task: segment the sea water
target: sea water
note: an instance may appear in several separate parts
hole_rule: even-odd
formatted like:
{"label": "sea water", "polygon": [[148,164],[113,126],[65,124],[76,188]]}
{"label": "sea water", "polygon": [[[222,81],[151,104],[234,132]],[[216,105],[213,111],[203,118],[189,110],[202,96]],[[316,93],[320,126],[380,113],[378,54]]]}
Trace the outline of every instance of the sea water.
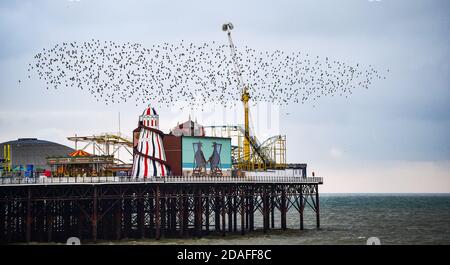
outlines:
{"label": "sea water", "polygon": [[[200,238],[187,238],[181,239],[167,238],[159,240],[150,239],[140,240],[126,240],[106,242],[100,242],[106,244],[231,244],[247,244],[251,245],[270,244],[366,244],[369,237],[378,237],[382,244],[450,244],[450,194],[320,194],[320,229],[316,229],[315,213],[307,206],[305,207],[304,230],[299,230],[299,213],[292,207],[287,216],[288,229],[284,231],[280,230],[280,216],[278,212],[275,216],[275,224],[277,229],[264,233],[260,230],[244,235],[227,233],[227,236],[213,235]],[[262,220],[259,216],[255,216],[255,225],[256,229],[262,229]]]}

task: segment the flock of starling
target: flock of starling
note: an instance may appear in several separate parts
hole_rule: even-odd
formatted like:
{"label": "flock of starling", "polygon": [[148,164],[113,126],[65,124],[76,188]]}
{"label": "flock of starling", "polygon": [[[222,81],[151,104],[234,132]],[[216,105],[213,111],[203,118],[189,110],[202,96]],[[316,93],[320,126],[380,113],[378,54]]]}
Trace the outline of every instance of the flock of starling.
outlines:
{"label": "flock of starling", "polygon": [[[174,43],[164,43],[147,47],[137,43],[119,43],[111,41],[92,40],[83,42],[63,42],[49,49],[45,49],[34,56],[34,62],[29,64],[29,79],[34,72],[45,84],[47,89],[76,88],[88,91],[99,101],[109,104],[130,101],[146,104],[150,103],[168,107],[173,106],[177,101],[182,108],[201,108],[208,104],[220,104],[224,106],[233,106],[241,100],[242,87],[239,87],[229,45],[213,42],[198,44],[184,42]],[[251,102],[269,102],[281,105],[292,103],[301,103],[327,96],[350,96],[354,88],[368,88],[375,80],[384,78],[380,72],[371,66],[350,65],[327,57],[323,58],[302,52],[287,53],[279,50],[271,51],[260,51],[246,46],[241,49],[236,47],[236,57],[240,66],[242,78],[251,96]]]}

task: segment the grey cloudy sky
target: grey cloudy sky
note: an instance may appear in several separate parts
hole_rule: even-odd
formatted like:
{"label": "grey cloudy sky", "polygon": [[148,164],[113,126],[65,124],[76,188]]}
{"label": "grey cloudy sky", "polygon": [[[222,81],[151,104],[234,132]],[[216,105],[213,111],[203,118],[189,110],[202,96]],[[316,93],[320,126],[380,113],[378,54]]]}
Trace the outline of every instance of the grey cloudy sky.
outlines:
{"label": "grey cloudy sky", "polygon": [[[288,136],[288,161],[293,162],[307,162],[310,169],[325,177],[324,192],[450,192],[450,89],[449,85],[450,37],[450,1],[386,1],[349,0],[345,1],[91,1],[86,0],[12,1],[0,1],[0,142],[22,137],[36,137],[71,145],[65,138],[70,135],[117,131],[117,112],[122,112],[122,131],[131,131],[137,123],[137,115],[143,107],[125,103],[106,107],[84,92],[77,90],[46,90],[44,84],[35,79],[26,80],[28,64],[36,52],[64,41],[85,41],[93,38],[121,42],[137,42],[145,45],[182,40],[196,42],[214,41],[226,43],[226,37],[219,27],[228,20],[235,24],[234,37],[236,42],[260,49],[308,52],[313,55],[326,56],[348,63],[370,64],[379,69],[390,69],[386,80],[378,80],[369,90],[357,89],[350,98],[326,98],[315,104],[291,105],[279,110],[280,132]],[[166,130],[187,117],[188,113],[175,113],[162,109],[167,117],[161,117],[162,127]]]}

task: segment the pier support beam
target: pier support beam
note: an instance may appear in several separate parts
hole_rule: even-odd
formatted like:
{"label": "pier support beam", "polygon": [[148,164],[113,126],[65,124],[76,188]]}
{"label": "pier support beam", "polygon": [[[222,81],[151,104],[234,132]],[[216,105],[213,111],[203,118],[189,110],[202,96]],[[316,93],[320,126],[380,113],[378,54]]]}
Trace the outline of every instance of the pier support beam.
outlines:
{"label": "pier support beam", "polygon": [[160,192],[160,188],[158,184],[156,185],[155,200],[155,237],[158,241],[160,239],[161,235],[161,209]]}
{"label": "pier support beam", "polygon": [[5,230],[6,238],[6,242],[11,242],[12,240],[11,227],[13,222],[13,218],[11,215],[11,207],[12,201],[8,201],[4,204],[6,204],[5,209],[6,207],[7,214],[5,222],[6,222],[6,232]]}
{"label": "pier support beam", "polygon": [[281,201],[280,209],[281,221],[281,228],[282,230],[286,230],[287,226],[287,220],[286,216],[287,212],[286,197],[286,191],[285,187],[282,188]]}
{"label": "pier support beam", "polygon": [[131,207],[131,202],[132,198],[125,198],[124,201],[124,209],[123,213],[124,225],[124,237],[127,238],[131,237],[131,222],[132,224],[131,215],[132,210]]}
{"label": "pier support beam", "polygon": [[318,184],[315,185],[315,190],[316,204],[315,202],[316,210],[315,208],[316,216],[316,226],[319,230],[320,226],[320,214],[319,199],[319,195]]}
{"label": "pier support beam", "polygon": [[246,208],[245,213],[245,229],[247,230],[251,230],[249,229],[250,225],[250,195],[248,195],[248,191],[245,192],[247,192],[244,198]]}
{"label": "pier support beam", "polygon": [[[36,226],[37,230],[36,232],[37,236],[37,240],[41,242],[44,241],[45,221],[45,217],[44,213],[45,213],[44,201],[35,201],[34,206],[35,208],[36,206]],[[74,214],[78,213],[79,212],[75,211]]]}
{"label": "pier support beam", "polygon": [[141,239],[145,238],[145,218],[144,205],[144,201],[143,196],[144,195],[140,194],[138,199],[137,212],[138,225],[138,229],[140,232],[140,237]]}
{"label": "pier support beam", "polygon": [[270,201],[270,207],[271,223],[271,227],[272,229],[275,228],[275,194],[273,186],[271,189],[270,197],[269,195]]}
{"label": "pier support beam", "polygon": [[171,226],[170,224],[171,233],[174,234],[175,234],[177,225],[177,202],[176,198],[172,197],[173,198],[169,199],[170,201],[170,218]]}
{"label": "pier support beam", "polygon": [[[82,206],[80,205],[78,205],[78,237],[81,241],[83,239],[84,221],[84,215],[82,210],[81,209]],[[44,220],[44,217],[43,218]]]}
{"label": "pier support beam", "polygon": [[232,197],[229,192],[227,199],[227,203],[228,221],[228,231],[231,232],[233,231],[233,210]]}
{"label": "pier support beam", "polygon": [[269,201],[267,193],[267,191],[264,187],[262,198],[262,206],[263,224],[263,230],[265,234],[269,228]]}
{"label": "pier support beam", "polygon": [[53,209],[54,201],[49,201],[47,202],[46,203],[46,209],[45,213],[47,218],[46,226],[47,230],[47,241],[50,242],[52,241],[53,227]]}
{"label": "pier support beam", "polygon": [[226,211],[225,198],[225,194],[222,190],[220,201],[220,204],[222,216],[222,236],[225,236],[226,234]]}
{"label": "pier support beam", "polygon": [[7,214],[5,207],[6,203],[2,201],[0,201],[0,213],[3,213],[1,214],[0,215],[0,243],[6,243],[5,223],[6,219],[6,212]]}
{"label": "pier support beam", "polygon": [[97,202],[98,204],[97,195],[98,197],[97,190],[97,186],[94,186],[93,194],[93,198],[92,215],[91,219],[92,229],[92,239],[95,243],[97,240],[97,220],[98,216],[97,209],[98,209]]}
{"label": "pier support beam", "polygon": [[161,211],[160,216],[161,222],[160,231],[160,237],[164,238],[166,234],[167,220],[167,202],[166,195],[164,191],[161,191],[160,198],[161,203],[160,205]]}
{"label": "pier support beam", "polygon": [[205,195],[205,226],[206,234],[209,234],[210,218],[210,194],[208,193],[206,194]]}
{"label": "pier support beam", "polygon": [[27,185],[10,187],[0,186],[0,241],[7,243],[14,242],[47,241],[62,242],[71,236],[76,236],[83,240],[90,241],[129,238],[164,237],[164,232],[168,236],[179,235],[183,237],[189,234],[198,237],[207,233],[214,220],[217,234],[226,235],[226,232],[240,231],[242,235],[255,229],[255,223],[266,232],[271,228],[278,227],[278,221],[274,212],[280,210],[280,229],[285,230],[288,226],[287,211],[292,207],[299,211],[300,229],[304,228],[304,216],[305,206],[313,209],[316,216],[316,227],[320,230],[320,211],[319,182],[280,183],[226,182],[219,184],[182,182],[178,183],[155,181],[139,183],[108,183],[85,185],[67,183],[67,185]]}
{"label": "pier support beam", "polygon": [[189,231],[189,202],[188,193],[186,192],[187,193],[183,193],[182,202],[183,200],[183,217],[182,215],[183,221],[183,233],[184,235],[188,235]]}
{"label": "pier support beam", "polygon": [[219,192],[217,188],[217,186],[215,191],[214,206],[214,212],[215,216],[214,220],[215,224],[215,232],[220,231],[220,201]]}
{"label": "pier support beam", "polygon": [[182,237],[184,236],[184,204],[183,195],[184,194],[180,193],[178,194],[177,195],[178,209],[178,213],[179,231],[179,236]]}
{"label": "pier support beam", "polygon": [[[26,241],[28,244],[31,240],[31,226],[32,222],[31,203],[31,187],[29,186],[27,190],[27,197],[26,216]],[[2,215],[5,213],[1,213]]]}
{"label": "pier support beam", "polygon": [[237,230],[237,217],[238,213],[237,198],[238,200],[237,193],[237,188],[235,188],[233,198],[233,231],[236,232]]}
{"label": "pier support beam", "polygon": [[244,235],[245,233],[246,228],[245,224],[245,220],[247,205],[245,195],[242,191],[241,193],[240,200],[240,207],[241,213],[240,217],[241,221],[241,235]]}
{"label": "pier support beam", "polygon": [[196,236],[200,238],[202,235],[202,221],[203,223],[202,216],[202,192],[200,188],[199,188],[196,193],[195,200],[194,198],[195,216],[195,232]]}
{"label": "pier support beam", "polygon": [[116,240],[120,240],[121,239],[121,235],[122,217],[122,200],[119,200],[115,208],[115,236]]}
{"label": "pier support beam", "polygon": [[155,237],[155,217],[154,212],[155,207],[154,204],[155,200],[154,198],[155,194],[153,191],[149,196],[148,205],[149,203],[149,227],[150,233],[149,237]]}
{"label": "pier support beam", "polygon": [[299,200],[300,204],[299,206],[300,222],[300,230],[302,230],[304,229],[303,214],[304,208],[304,204],[303,185],[300,185],[300,191]]}
{"label": "pier support beam", "polygon": [[249,220],[249,231],[253,231],[254,229],[254,206],[255,196],[253,188],[251,188],[249,200],[249,208],[248,212]]}
{"label": "pier support beam", "polygon": [[72,231],[71,230],[70,218],[72,215],[72,206],[70,201],[63,201],[62,204],[63,210],[62,208],[63,216],[63,231],[65,231],[67,233],[71,234]]}

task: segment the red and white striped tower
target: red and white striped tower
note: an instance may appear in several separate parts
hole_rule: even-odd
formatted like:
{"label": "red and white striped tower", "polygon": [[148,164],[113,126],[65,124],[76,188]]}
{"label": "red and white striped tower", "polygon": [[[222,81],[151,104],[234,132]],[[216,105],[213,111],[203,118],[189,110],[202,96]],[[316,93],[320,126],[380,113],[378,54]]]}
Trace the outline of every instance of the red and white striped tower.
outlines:
{"label": "red and white striped tower", "polygon": [[159,117],[154,109],[149,106],[144,111],[139,120],[139,139],[137,145],[134,149],[134,158],[133,163],[132,176],[138,178],[144,178],[160,176],[167,176],[169,172],[169,169],[166,162],[165,152],[162,139],[164,135],[159,129]]}

